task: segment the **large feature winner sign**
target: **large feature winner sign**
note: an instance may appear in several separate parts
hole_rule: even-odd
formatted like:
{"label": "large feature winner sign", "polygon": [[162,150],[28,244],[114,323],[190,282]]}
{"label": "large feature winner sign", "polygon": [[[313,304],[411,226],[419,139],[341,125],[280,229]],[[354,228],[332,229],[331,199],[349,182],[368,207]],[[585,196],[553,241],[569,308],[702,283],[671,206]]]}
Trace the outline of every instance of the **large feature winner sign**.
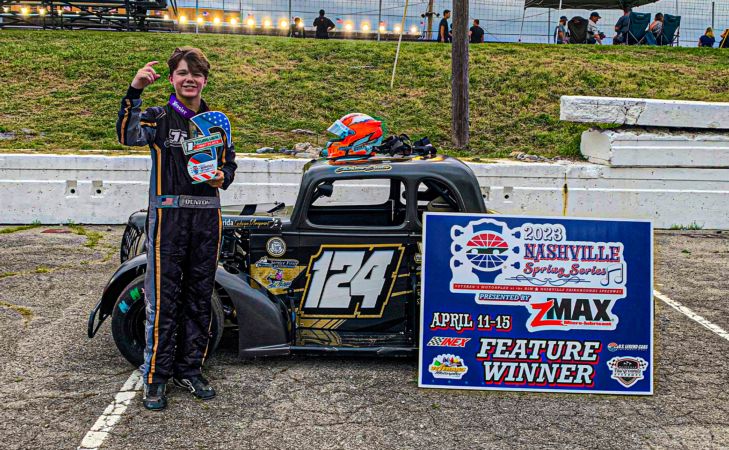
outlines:
{"label": "large feature winner sign", "polygon": [[437,388],[487,389],[652,395],[653,389],[652,223],[646,221],[598,220],[557,218],[511,217],[439,213],[427,213],[424,222],[419,386]]}

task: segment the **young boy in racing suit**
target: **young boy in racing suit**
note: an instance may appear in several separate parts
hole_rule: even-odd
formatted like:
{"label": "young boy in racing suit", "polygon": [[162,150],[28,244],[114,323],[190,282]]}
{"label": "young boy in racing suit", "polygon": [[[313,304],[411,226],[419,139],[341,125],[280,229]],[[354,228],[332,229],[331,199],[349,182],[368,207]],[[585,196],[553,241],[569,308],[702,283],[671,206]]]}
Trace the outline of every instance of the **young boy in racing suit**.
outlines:
{"label": "young boy in racing suit", "polygon": [[166,383],[170,377],[176,385],[187,389],[198,398],[207,400],[215,397],[215,392],[200,372],[208,351],[212,315],[211,304],[222,226],[218,188],[226,189],[233,181],[236,168],[234,146],[224,138],[224,148],[217,156],[217,170],[214,178],[194,185],[187,166],[191,156],[186,156],[181,144],[183,140],[193,137],[194,125],[189,119],[209,109],[200,96],[207,83],[210,64],[200,49],[184,47],[176,49],[168,60],[169,80],[175,91],[166,106],[141,109],[141,92],[160,78],[154,68],[158,61],[149,62],[137,72],[122,102],[116,126],[119,143],[131,146],[149,145],[152,159],[147,230],[147,267],[145,279],[146,323],[146,345],[143,364],[140,368],[144,381],[143,405],[152,411],[166,408]]}

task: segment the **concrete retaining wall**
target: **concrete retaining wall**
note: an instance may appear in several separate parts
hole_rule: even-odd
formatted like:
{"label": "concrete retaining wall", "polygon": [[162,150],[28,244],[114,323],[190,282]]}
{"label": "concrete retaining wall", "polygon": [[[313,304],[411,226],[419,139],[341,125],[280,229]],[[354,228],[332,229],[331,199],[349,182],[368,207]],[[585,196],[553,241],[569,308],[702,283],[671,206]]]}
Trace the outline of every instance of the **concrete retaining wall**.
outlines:
{"label": "concrete retaining wall", "polygon": [[593,129],[583,132],[581,140],[581,152],[590,162],[618,167],[680,167],[703,168],[729,168],[729,134],[713,132],[672,132],[637,128],[627,129],[603,130]]}
{"label": "concrete retaining wall", "polygon": [[[729,229],[729,169],[653,168],[617,168],[587,163],[522,163],[510,161],[502,161],[491,164],[470,163],[478,178],[488,207],[504,214],[628,218],[652,219],[658,229],[695,223],[705,228]],[[0,155],[0,223],[21,224],[36,221],[50,224],[66,222],[104,224],[124,223],[131,212],[146,207],[150,162],[148,157],[61,156],[51,155]],[[239,167],[234,184],[220,195],[224,204],[253,203],[280,201],[292,204],[297,196],[302,167],[307,161],[298,159],[267,160],[254,158],[238,158]],[[348,195],[352,200],[379,187],[352,184],[348,189]]]}
{"label": "concrete retaining wall", "polygon": [[560,120],[575,122],[619,124],[641,126],[710,129],[729,129],[729,103],[654,99],[577,96],[562,96],[561,101]]}

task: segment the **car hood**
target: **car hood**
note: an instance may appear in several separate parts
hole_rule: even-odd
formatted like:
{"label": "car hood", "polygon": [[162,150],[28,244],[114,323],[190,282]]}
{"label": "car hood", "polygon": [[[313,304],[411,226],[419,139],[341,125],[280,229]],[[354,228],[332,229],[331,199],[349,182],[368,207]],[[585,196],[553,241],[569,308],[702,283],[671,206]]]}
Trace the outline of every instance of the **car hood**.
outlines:
{"label": "car hood", "polygon": [[[266,229],[271,228],[280,228],[283,220],[288,220],[291,214],[293,208],[282,203],[264,203],[262,204],[250,204],[230,205],[222,206],[221,209],[223,224],[224,228]],[[141,210],[132,214],[129,219],[129,223],[133,225],[140,230],[144,230],[147,217],[147,210]]]}

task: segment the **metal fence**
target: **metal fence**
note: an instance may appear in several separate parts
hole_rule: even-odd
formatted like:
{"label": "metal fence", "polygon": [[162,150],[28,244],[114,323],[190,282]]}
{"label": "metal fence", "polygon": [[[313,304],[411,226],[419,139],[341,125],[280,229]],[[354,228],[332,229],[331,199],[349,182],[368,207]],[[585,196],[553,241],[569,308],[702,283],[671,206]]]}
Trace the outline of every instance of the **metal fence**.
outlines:
{"label": "metal fence", "polygon": [[[389,33],[398,32],[406,0],[178,0],[180,14],[191,20],[200,20],[205,23],[212,23],[217,19],[221,27],[246,26],[269,28],[288,26],[294,17],[301,17],[307,28],[311,26],[320,9],[326,9],[326,15],[337,25],[336,36],[345,38],[348,33],[375,33],[379,30]],[[523,9],[524,0],[470,0],[470,17],[479,19],[486,32],[486,40],[496,42],[511,42],[518,41],[544,43],[552,42],[554,30],[560,15],[589,17],[590,10],[563,10],[539,8]],[[729,28],[729,0],[660,0],[654,3],[635,9],[640,12],[677,14],[682,16],[680,45],[695,45],[708,26],[715,28],[717,37],[725,28]],[[452,8],[452,0],[415,0],[409,2],[404,32],[410,35],[417,35],[424,39],[435,39],[443,10]],[[618,10],[602,10],[600,26],[607,36],[613,36],[613,26],[622,13]],[[433,18],[429,34],[428,15]],[[522,19],[524,23],[523,32],[520,32]]]}
{"label": "metal fence", "polygon": [[[310,31],[320,9],[326,9],[326,14],[336,25],[335,38],[377,38],[379,34],[390,39],[399,33],[406,0],[178,0],[177,16],[170,7],[168,11],[147,11],[149,19],[147,23],[166,30],[213,32],[258,33],[285,35],[294,17],[300,17]],[[487,42],[521,42],[544,43],[553,42],[554,29],[561,15],[589,17],[590,10],[562,10],[542,8],[524,9],[524,0],[470,0],[470,15],[472,19],[479,19],[481,27],[485,29]],[[709,25],[714,28],[717,40],[724,29],[729,28],[729,0],[660,0],[635,10],[654,14],[658,12],[680,15],[682,19],[679,44],[685,46],[694,46]],[[437,36],[439,23],[443,10],[452,8],[452,0],[411,0],[408,4],[403,31],[409,39],[434,40]],[[54,12],[52,2],[50,10],[47,4],[50,0],[35,0],[24,5],[23,0],[0,0],[0,29],[16,21],[20,24],[47,26],[48,17],[40,14],[45,11]],[[602,19],[599,25],[608,37],[605,43],[610,43],[615,23],[622,13],[618,10],[600,10]],[[111,19],[96,12],[101,26],[107,26]],[[70,17],[73,10],[64,13]],[[122,14],[121,8],[116,14]]]}

